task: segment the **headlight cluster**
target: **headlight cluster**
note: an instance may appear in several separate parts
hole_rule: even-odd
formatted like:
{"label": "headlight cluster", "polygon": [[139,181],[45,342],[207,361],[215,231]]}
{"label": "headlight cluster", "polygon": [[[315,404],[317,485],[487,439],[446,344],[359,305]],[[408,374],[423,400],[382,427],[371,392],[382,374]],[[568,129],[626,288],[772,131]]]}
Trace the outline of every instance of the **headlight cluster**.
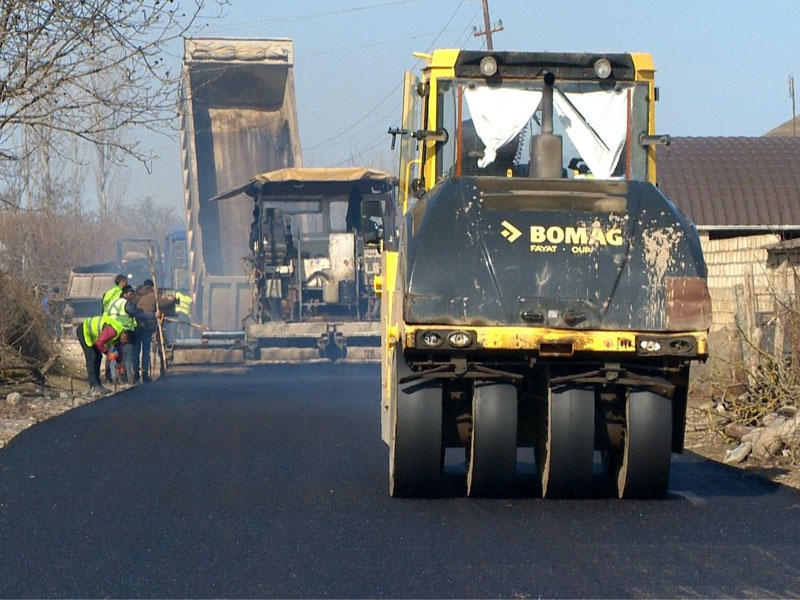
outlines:
{"label": "headlight cluster", "polygon": [[648,353],[658,353],[661,349],[661,344],[656,340],[648,340],[644,339],[639,342],[640,351]]}
{"label": "headlight cluster", "polygon": [[475,332],[460,330],[450,331],[426,330],[417,333],[417,347],[423,349],[460,349],[467,348],[474,345],[476,337]]}
{"label": "headlight cluster", "polygon": [[693,355],[697,353],[697,342],[692,336],[676,337],[637,336],[636,341],[636,350],[638,355],[661,355],[665,356],[684,355]]}

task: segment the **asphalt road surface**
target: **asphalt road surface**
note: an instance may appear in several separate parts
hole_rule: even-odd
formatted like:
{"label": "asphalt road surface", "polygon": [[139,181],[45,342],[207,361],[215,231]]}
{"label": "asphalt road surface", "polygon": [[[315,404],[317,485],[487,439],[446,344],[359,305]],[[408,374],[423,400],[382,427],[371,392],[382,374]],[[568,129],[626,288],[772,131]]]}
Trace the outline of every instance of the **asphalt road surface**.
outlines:
{"label": "asphalt road surface", "polygon": [[23,432],[0,452],[0,594],[4,597],[337,597],[447,598],[800,597],[800,493],[689,454],[674,457],[669,498],[659,501],[624,501],[600,496],[586,500],[541,500],[522,482],[519,496],[503,499],[469,499],[462,496],[463,475],[453,463],[448,468],[454,491],[436,499],[391,499],[387,491],[387,449],[379,438],[379,368],[374,365],[318,365],[259,367],[246,373],[177,375],[88,404]]}

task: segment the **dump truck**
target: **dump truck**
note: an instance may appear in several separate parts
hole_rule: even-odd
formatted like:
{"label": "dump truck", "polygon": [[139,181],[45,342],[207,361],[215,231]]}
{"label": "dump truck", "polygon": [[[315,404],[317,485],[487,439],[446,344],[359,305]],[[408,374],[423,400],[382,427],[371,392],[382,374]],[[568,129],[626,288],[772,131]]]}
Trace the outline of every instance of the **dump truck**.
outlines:
{"label": "dump truck", "polygon": [[244,325],[249,358],[256,360],[301,360],[325,359],[333,361],[347,358],[361,360],[377,359],[380,345],[379,302],[374,290],[374,280],[381,267],[380,244],[387,207],[395,202],[396,177],[386,172],[366,167],[320,168],[286,168],[255,175],[251,180],[212,199],[217,202],[244,202],[253,217],[249,231],[249,279],[252,283],[251,309]]}
{"label": "dump truck", "polygon": [[711,311],[706,268],[696,228],[656,186],[655,146],[669,143],[669,136],[656,134],[654,108],[657,95],[652,57],[644,53],[575,53],[443,50],[424,55],[421,74],[406,73],[402,124],[388,131],[400,145],[399,191],[394,228],[384,227],[381,276],[375,281],[381,300],[381,436],[389,447],[389,493],[394,496],[429,495],[441,489],[446,456],[463,465],[466,495],[493,496],[515,493],[525,481],[544,497],[591,497],[604,482],[619,497],[659,498],[668,492],[671,453],[682,450],[691,363],[706,360]]}
{"label": "dump truck", "polygon": [[180,123],[186,220],[189,284],[197,320],[210,332],[209,337],[225,337],[225,332],[241,332],[251,307],[251,284],[248,280],[249,237],[253,207],[237,202],[210,202],[213,197],[246,181],[255,173],[302,165],[295,100],[293,68],[293,41],[288,39],[191,38],[185,40],[180,95]]}

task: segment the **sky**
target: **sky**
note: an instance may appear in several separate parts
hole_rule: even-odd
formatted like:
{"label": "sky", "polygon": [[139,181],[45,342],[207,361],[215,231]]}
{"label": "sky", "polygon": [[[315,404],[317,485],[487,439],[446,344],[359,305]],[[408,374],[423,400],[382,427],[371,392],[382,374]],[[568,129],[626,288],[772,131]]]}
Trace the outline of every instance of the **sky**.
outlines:
{"label": "sky", "polygon": [[[794,116],[788,78],[795,75],[800,96],[800,0],[573,0],[569,2],[534,0],[488,0],[491,26],[503,29],[492,34],[494,50],[624,52],[647,52],[653,55],[660,98],[656,108],[656,133],[677,136],[761,136]],[[473,33],[484,29],[482,0],[232,0],[222,17],[204,19],[196,37],[288,38],[293,39],[295,90],[304,167],[361,164],[394,172],[399,156],[390,150],[389,126],[399,126],[403,75],[406,70],[418,70],[422,63],[411,54],[439,48],[485,49],[486,38]],[[151,196],[161,204],[183,208],[183,189],[178,135],[173,137],[145,136],[140,142],[160,157],[148,175],[141,166],[130,166],[129,194],[137,199]],[[169,58],[179,70],[182,50],[180,45]]]}

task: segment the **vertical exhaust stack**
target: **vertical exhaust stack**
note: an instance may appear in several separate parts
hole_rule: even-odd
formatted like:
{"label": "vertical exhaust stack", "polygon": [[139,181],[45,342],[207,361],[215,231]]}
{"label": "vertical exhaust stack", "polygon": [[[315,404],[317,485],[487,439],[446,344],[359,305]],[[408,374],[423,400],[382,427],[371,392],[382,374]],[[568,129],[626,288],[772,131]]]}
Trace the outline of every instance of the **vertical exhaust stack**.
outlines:
{"label": "vertical exhaust stack", "polygon": [[563,178],[563,167],[562,163],[563,143],[562,137],[553,134],[553,88],[555,77],[553,73],[547,72],[544,78],[544,87],[541,101],[542,113],[542,123],[541,134],[534,136],[531,140],[529,178]]}

